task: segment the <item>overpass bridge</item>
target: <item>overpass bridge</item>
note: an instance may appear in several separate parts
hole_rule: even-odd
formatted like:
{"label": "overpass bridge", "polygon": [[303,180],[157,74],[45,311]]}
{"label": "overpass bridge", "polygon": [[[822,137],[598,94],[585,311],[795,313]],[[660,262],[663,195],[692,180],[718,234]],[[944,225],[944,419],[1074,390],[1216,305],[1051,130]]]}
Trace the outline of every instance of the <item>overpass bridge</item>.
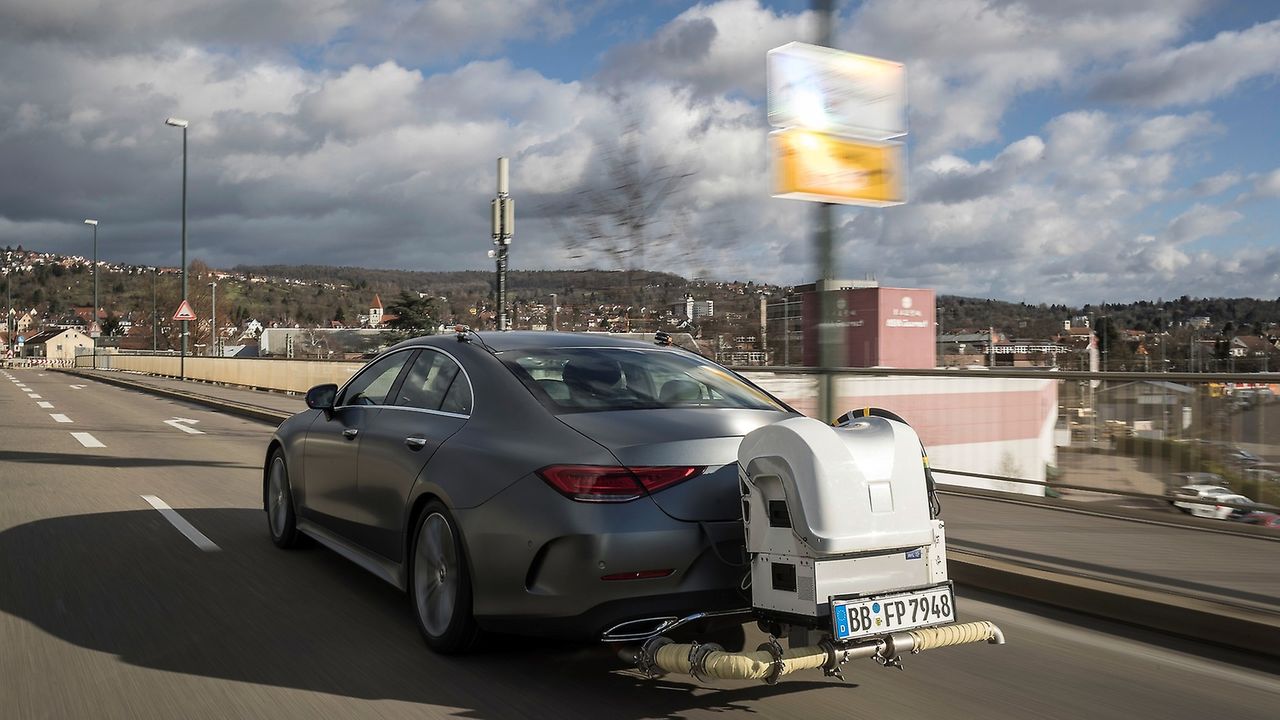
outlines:
{"label": "overpass bridge", "polygon": [[1280,662],[1266,631],[1276,626],[1280,580],[1274,538],[1212,521],[1186,518],[1156,500],[1089,493],[1059,500],[954,487],[943,498],[963,614],[999,622],[1011,644],[959,664],[942,653],[910,658],[906,674],[856,664],[846,685],[804,677],[775,687],[728,683],[713,690],[679,681],[644,682],[595,648],[530,648],[506,639],[472,659],[442,659],[423,650],[400,594],[328,552],[314,551],[286,561],[266,542],[260,503],[260,456],[271,422],[303,405],[296,396],[122,373],[63,372],[32,368],[11,370],[0,382],[0,686],[0,704],[18,717],[495,717],[702,717],[739,709],[769,717],[1136,717],[1269,716],[1280,698]]}

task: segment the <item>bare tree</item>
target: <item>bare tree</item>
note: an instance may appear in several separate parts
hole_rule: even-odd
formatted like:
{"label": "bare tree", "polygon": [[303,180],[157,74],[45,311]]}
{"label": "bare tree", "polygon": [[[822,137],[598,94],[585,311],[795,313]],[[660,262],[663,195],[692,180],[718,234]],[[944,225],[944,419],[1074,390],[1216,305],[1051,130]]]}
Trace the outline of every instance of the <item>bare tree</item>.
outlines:
{"label": "bare tree", "polygon": [[551,220],[573,260],[595,256],[620,269],[648,269],[647,264],[678,259],[668,255],[675,240],[684,239],[677,256],[692,246],[686,233],[688,209],[683,194],[695,172],[682,163],[668,163],[662,160],[646,161],[639,146],[640,134],[637,127],[631,125],[619,138],[615,146],[598,145],[604,177],[577,192],[560,207],[550,211]]}

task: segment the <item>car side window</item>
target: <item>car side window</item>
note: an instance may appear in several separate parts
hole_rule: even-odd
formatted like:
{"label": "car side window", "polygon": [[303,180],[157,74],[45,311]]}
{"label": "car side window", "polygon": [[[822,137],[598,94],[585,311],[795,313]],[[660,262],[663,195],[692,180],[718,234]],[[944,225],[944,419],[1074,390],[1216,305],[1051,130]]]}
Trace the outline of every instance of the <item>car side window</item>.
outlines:
{"label": "car side window", "polygon": [[455,376],[445,396],[441,407],[442,411],[466,415],[470,415],[472,408],[472,394],[469,382],[464,374],[459,371]]}
{"label": "car side window", "polygon": [[395,405],[426,410],[435,410],[469,415],[471,408],[471,394],[467,379],[456,362],[443,353],[424,348],[410,368],[399,390]]}
{"label": "car side window", "polygon": [[376,361],[363,371],[347,386],[339,405],[381,405],[386,403],[387,396],[408,359],[414,354],[410,352],[397,352]]}

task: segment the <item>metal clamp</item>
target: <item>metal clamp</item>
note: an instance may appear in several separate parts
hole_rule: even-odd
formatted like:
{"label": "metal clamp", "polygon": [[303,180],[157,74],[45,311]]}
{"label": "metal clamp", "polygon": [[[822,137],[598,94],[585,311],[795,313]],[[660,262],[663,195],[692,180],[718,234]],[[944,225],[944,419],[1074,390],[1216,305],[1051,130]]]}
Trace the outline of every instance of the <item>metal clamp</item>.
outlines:
{"label": "metal clamp", "polygon": [[708,682],[708,678],[703,676],[706,671],[705,662],[708,656],[713,652],[723,652],[723,647],[715,643],[701,643],[695,640],[691,645],[688,655],[688,659],[690,666],[690,675],[701,682]]}
{"label": "metal clamp", "polygon": [[635,657],[635,662],[638,670],[646,677],[650,679],[660,677],[666,673],[659,667],[656,662],[656,656],[659,650],[666,645],[675,643],[672,639],[664,636],[654,636],[644,643]]}
{"label": "metal clamp", "polygon": [[772,657],[772,662],[769,675],[764,678],[764,682],[769,685],[775,685],[782,674],[783,666],[783,649],[775,636],[769,634],[767,642],[758,646],[757,650],[762,651],[769,652]]}
{"label": "metal clamp", "polygon": [[894,667],[900,670],[906,670],[903,666],[902,660],[894,641],[895,636],[887,636],[884,641],[879,644],[875,653],[872,657],[877,663],[886,668]]}
{"label": "metal clamp", "polygon": [[845,679],[840,668],[840,663],[845,661],[847,653],[839,652],[832,641],[829,637],[823,639],[817,646],[826,652],[827,656],[827,660],[822,667],[824,676],[829,677],[835,677],[844,682]]}

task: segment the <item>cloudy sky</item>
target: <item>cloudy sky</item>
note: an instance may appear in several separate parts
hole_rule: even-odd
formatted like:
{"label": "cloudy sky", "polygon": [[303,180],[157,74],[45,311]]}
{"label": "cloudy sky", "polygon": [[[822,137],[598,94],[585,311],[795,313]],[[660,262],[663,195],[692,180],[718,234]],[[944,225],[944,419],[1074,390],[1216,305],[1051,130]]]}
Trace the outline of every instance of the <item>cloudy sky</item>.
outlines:
{"label": "cloudy sky", "polygon": [[[190,119],[189,254],[214,264],[319,263],[414,269],[489,268],[488,212],[497,155],[510,156],[519,217],[511,264],[516,268],[611,267],[609,257],[569,250],[564,239],[594,225],[575,198],[609,183],[609,162],[635,156],[643,173],[692,172],[681,191],[663,201],[655,234],[673,239],[650,252],[645,264],[690,275],[798,283],[813,278],[810,204],[769,198],[764,53],[774,45],[813,38],[814,24],[803,0],[725,0],[699,3],[641,0],[0,0],[0,244],[83,254],[90,249],[85,217],[100,218],[101,255],[119,261],[178,265],[181,132],[162,123],[168,115]],[[838,47],[905,62],[910,95],[910,203],[890,209],[839,209],[841,274],[953,293],[1037,302],[1096,302],[1179,295],[1280,297],[1280,12],[1275,3],[1200,0],[847,0],[840,2]]]}

